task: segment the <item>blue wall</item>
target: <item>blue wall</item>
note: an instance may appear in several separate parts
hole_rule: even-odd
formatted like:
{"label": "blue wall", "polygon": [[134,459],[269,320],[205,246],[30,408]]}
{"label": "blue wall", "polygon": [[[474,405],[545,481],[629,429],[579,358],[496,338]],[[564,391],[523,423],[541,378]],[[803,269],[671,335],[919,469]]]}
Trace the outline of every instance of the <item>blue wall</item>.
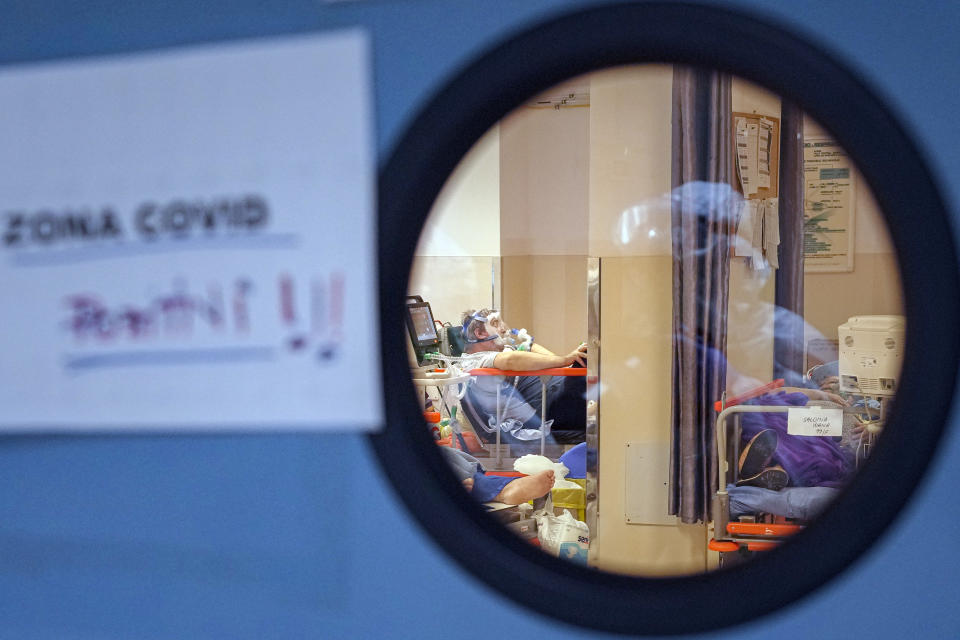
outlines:
{"label": "blue wall", "polygon": [[[474,637],[543,635],[552,639],[590,635],[531,614],[491,592],[437,551],[399,505],[361,435],[178,437],[57,437],[0,439],[0,638]],[[447,1],[262,3],[251,0],[218,3],[60,2],[4,2],[0,15],[0,63],[168,46],[178,43],[364,25],[374,36],[378,151],[383,158],[421,102],[467,59],[511,31],[578,2],[489,0],[455,3]],[[958,528],[960,513],[954,469],[960,468],[959,416],[955,407],[952,428],[912,506],[867,556],[832,584],[786,610],[718,636],[755,638],[956,636],[960,628]],[[754,10],[808,35],[839,55],[884,97],[922,144],[957,220],[956,198],[960,195],[960,44],[954,34],[960,24],[959,3],[873,1],[862,15],[851,2],[754,1],[716,3]]]}

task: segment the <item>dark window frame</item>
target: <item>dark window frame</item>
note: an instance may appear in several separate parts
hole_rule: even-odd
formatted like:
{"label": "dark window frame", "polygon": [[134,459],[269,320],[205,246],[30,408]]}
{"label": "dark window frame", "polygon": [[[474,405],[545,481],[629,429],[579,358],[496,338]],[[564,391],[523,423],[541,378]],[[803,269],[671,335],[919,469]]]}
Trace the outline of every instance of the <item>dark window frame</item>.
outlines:
{"label": "dark window frame", "polygon": [[[682,4],[635,3],[590,8],[554,18],[498,43],[450,79],[415,117],[379,172],[379,296],[386,427],[369,439],[396,491],[426,532],[460,564],[504,596],[545,615],[584,627],[623,633],[672,634],[714,630],[756,618],[794,602],[835,577],[871,548],[908,502],[932,460],[948,419],[960,356],[960,276],[951,221],[922,154],[874,92],[818,43],[804,40],[775,23],[726,9]],[[791,542],[742,566],[689,577],[645,578],[602,572],[553,559],[507,532],[475,504],[449,473],[419,414],[407,365],[403,309],[415,247],[429,212],[445,180],[473,144],[495,123],[531,96],[573,76],[608,67],[646,62],[707,66],[738,75],[799,104],[845,147],[872,189],[887,222],[899,263],[907,320],[907,348],[900,390],[886,430],[868,463],[826,512]]]}

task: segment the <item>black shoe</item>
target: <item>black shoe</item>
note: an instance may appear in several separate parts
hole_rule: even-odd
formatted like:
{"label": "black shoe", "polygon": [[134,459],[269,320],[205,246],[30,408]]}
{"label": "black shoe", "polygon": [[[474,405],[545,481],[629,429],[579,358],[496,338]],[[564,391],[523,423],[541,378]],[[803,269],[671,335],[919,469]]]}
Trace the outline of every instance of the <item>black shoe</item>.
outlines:
{"label": "black shoe", "polygon": [[779,437],[777,431],[770,429],[765,429],[756,434],[745,447],[740,456],[738,466],[738,478],[749,478],[757,475],[769,466],[778,445]]}
{"label": "black shoe", "polygon": [[755,486],[764,488],[775,491],[779,491],[788,485],[789,481],[789,477],[787,473],[780,465],[766,468],[754,476],[743,478],[736,483],[737,486]]}

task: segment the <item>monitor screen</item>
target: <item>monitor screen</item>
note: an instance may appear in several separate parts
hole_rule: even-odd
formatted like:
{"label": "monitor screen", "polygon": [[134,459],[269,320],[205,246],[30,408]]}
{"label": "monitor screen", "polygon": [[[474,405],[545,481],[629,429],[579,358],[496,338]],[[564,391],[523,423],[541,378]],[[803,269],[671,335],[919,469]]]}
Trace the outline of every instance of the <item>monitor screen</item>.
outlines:
{"label": "monitor screen", "polygon": [[434,320],[429,305],[425,303],[423,306],[415,305],[408,307],[411,322],[416,340],[418,344],[432,344],[438,342],[438,335],[435,327]]}
{"label": "monitor screen", "polygon": [[440,340],[429,303],[423,301],[416,295],[409,300],[407,306],[406,323],[417,365],[424,362],[426,353],[439,350]]}

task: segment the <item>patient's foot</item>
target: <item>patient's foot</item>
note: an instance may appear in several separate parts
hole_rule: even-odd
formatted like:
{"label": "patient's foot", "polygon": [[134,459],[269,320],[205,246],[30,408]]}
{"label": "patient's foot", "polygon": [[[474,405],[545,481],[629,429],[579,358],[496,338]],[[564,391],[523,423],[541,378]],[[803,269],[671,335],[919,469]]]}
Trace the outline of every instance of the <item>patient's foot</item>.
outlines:
{"label": "patient's foot", "polygon": [[554,485],[554,470],[545,470],[535,474],[518,478],[507,484],[494,500],[509,504],[519,504],[544,496]]}

